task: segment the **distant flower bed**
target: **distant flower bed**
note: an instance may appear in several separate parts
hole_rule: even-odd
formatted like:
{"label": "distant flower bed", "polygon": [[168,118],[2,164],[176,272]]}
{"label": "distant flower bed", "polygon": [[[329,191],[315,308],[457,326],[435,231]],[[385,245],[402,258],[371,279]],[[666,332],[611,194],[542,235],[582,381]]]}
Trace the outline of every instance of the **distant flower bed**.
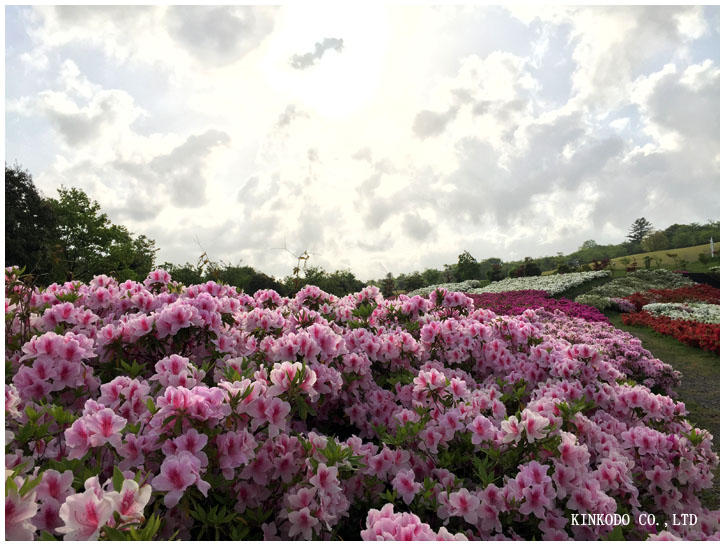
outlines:
{"label": "distant flower bed", "polygon": [[644,306],[642,310],[656,316],[664,316],[678,320],[686,320],[710,324],[720,324],[720,305],[701,303],[652,303]]}
{"label": "distant flower bed", "polygon": [[566,299],[557,299],[550,297],[544,290],[522,290],[516,291],[492,293],[470,294],[475,306],[492,310],[497,314],[516,315],[523,313],[526,309],[533,309],[542,308],[547,311],[559,310],[571,317],[577,317],[592,322],[600,321],[609,323],[608,318],[599,312],[596,308]]}
{"label": "distant flower bed", "polygon": [[437,289],[444,289],[450,292],[468,292],[481,286],[481,282],[477,280],[467,280],[457,283],[442,283],[417,289],[406,294],[410,297],[417,296],[421,296],[428,297],[430,293]]}
{"label": "distant flower bed", "polygon": [[639,311],[644,306],[651,303],[699,302],[719,305],[720,301],[720,290],[705,284],[696,284],[689,286],[684,286],[672,289],[654,289],[643,292],[639,292],[629,295],[627,298],[635,307]]}
{"label": "distant flower bed", "polygon": [[493,293],[528,290],[540,290],[545,291],[548,295],[553,296],[563,293],[570,289],[595,279],[601,278],[605,278],[611,275],[611,271],[590,271],[588,272],[581,272],[541,276],[510,278],[495,282],[481,288],[470,290],[469,294]]}
{"label": "distant flower bed", "polygon": [[720,347],[720,324],[710,324],[688,320],[675,319],[663,315],[657,316],[643,309],[643,311],[621,315],[625,324],[647,326],[662,334],[670,336],[685,344],[711,351],[718,352]]}
{"label": "distant flower bed", "polygon": [[617,309],[621,311],[629,311],[629,305],[620,301],[634,293],[643,292],[654,289],[670,289],[694,285],[695,283],[677,273],[662,269],[657,270],[640,270],[629,273],[625,276],[614,279],[609,282],[575,298],[576,302],[594,306],[601,310],[610,309]]}

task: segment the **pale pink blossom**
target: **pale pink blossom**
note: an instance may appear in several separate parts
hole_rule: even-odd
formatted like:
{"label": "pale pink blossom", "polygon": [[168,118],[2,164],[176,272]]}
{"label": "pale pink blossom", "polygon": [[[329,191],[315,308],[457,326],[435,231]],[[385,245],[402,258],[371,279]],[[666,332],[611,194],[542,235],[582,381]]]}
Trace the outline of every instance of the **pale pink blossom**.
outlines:
{"label": "pale pink blossom", "polygon": [[174,507],[179,501],[185,490],[196,482],[197,476],[193,459],[198,463],[198,459],[183,451],[180,455],[176,455],[168,456],[163,462],[161,466],[160,473],[152,480],[151,485],[153,489],[167,492],[164,498],[165,505],[169,508]]}
{"label": "pale pink blossom", "polygon": [[114,511],[118,512],[123,521],[143,520],[143,511],[150,498],[151,492],[151,485],[146,484],[142,487],[134,480],[126,478],[123,482],[121,492],[115,491],[105,494],[111,501]]}
{"label": "pale pink blossom", "polygon": [[311,541],[312,537],[313,529],[319,524],[319,520],[311,515],[309,508],[305,507],[304,508],[289,513],[288,518],[291,524],[292,524],[288,532],[290,537],[294,537],[300,534],[302,539]]}
{"label": "pale pink blossom", "polygon": [[[33,540],[36,529],[36,527],[31,521],[38,511],[38,504],[36,501],[36,491],[34,490],[21,497],[18,492],[7,488],[5,500],[5,540]],[[15,482],[19,490],[23,483],[21,479],[16,478]]]}
{"label": "pale pink blossom", "polygon": [[403,499],[405,503],[409,505],[413,500],[416,494],[422,490],[422,484],[415,481],[415,474],[412,469],[398,471],[391,483],[394,488]]}
{"label": "pale pink blossom", "polygon": [[104,496],[99,497],[94,489],[88,489],[84,492],[68,496],[60,508],[59,515],[65,525],[55,530],[64,535],[64,540],[96,540],[102,527],[108,522],[113,513],[113,506],[111,500]]}

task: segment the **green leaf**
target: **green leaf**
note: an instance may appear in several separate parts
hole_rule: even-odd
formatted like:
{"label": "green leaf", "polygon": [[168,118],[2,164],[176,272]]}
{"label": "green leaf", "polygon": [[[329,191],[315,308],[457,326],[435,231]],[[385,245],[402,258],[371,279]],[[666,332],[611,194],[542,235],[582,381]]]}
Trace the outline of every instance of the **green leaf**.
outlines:
{"label": "green leaf", "polygon": [[53,535],[44,529],[40,534],[40,540],[43,541],[57,541],[58,539]]}
{"label": "green leaf", "polygon": [[26,495],[28,493],[38,485],[42,479],[42,471],[38,476],[31,480],[26,480],[23,485],[20,489],[19,494],[21,497]]}
{"label": "green leaf", "polygon": [[121,492],[123,484],[125,479],[122,473],[118,467],[114,465],[112,481],[113,485],[115,491]]}
{"label": "green leaf", "polygon": [[626,540],[624,536],[622,526],[615,526],[613,530],[608,534],[605,540],[610,541],[622,541]]}

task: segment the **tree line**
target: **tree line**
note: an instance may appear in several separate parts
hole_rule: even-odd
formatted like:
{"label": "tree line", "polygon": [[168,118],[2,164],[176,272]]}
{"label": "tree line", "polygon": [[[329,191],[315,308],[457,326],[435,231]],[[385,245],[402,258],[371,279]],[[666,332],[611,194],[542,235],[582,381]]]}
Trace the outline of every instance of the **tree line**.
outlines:
{"label": "tree line", "polygon": [[465,250],[458,257],[457,263],[395,276],[390,272],[384,278],[368,280],[365,284],[347,269],[330,273],[316,266],[297,266],[286,278],[277,279],[246,265],[213,260],[204,252],[196,263],[174,264],[168,262],[157,264],[155,241],[143,235],[135,235],[123,226],[113,224],[98,204],[80,189],[60,187],[57,198],[44,198],[35,187],[30,173],[18,166],[5,166],[5,264],[22,266],[35,284],[43,286],[73,280],[88,281],[96,275],[105,274],[121,280],[143,280],[154,267],[164,268],[179,282],[189,285],[211,280],[232,285],[252,294],[258,289],[271,288],[283,295],[292,295],[305,284],[314,284],[326,292],[341,296],[359,290],[367,284],[376,284],[386,295],[441,283],[481,280],[497,281],[507,277],[536,276],[545,271],[557,270],[562,273],[606,266],[610,259],[637,253],[693,246],[719,240],[719,222],[674,224],[663,230],[657,230],[644,218],[637,218],[630,228],[627,239],[619,244],[601,245],[592,240],[584,241],[578,250],[572,253],[506,262],[495,257],[478,260]]}

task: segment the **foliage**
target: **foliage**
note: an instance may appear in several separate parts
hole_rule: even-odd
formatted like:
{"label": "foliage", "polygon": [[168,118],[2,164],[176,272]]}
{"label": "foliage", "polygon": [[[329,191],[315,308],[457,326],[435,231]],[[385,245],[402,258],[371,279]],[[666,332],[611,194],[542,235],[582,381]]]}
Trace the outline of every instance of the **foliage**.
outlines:
{"label": "foliage", "polygon": [[668,238],[664,231],[655,231],[642,239],[642,249],[647,252],[663,250],[670,248]]}
{"label": "foliage", "polygon": [[47,283],[53,257],[52,251],[54,244],[53,232],[55,224],[51,207],[47,201],[40,196],[32,180],[31,174],[17,166],[10,168],[6,164],[5,171],[5,263],[24,266],[28,274],[34,274]]}
{"label": "foliage", "polygon": [[480,278],[480,269],[477,261],[469,252],[464,250],[465,251],[458,256],[458,261],[456,267],[456,280],[459,282],[478,279]]}
{"label": "foliage", "polygon": [[125,227],[111,223],[106,214],[101,211],[100,205],[80,189],[60,187],[58,198],[42,199],[37,192],[29,174],[17,167],[9,169],[6,165],[6,265],[25,266],[27,272],[35,275],[39,283],[46,284],[71,280],[89,281],[96,274],[108,273],[121,280],[139,280],[145,278],[154,265],[155,253],[154,242],[143,235],[134,237]]}
{"label": "foliage", "polygon": [[640,217],[634,221],[627,236],[628,240],[633,243],[641,243],[644,238],[650,233],[652,232],[653,228],[652,224],[643,217]]}

